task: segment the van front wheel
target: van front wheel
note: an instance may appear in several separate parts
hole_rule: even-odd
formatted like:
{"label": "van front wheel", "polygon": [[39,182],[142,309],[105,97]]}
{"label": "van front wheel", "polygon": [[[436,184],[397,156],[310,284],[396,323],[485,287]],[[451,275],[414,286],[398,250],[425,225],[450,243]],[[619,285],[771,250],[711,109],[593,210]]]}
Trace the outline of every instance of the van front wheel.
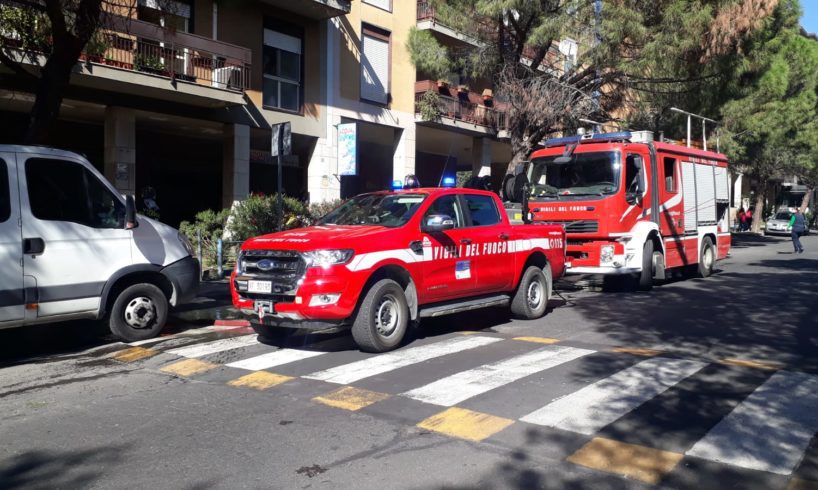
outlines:
{"label": "van front wheel", "polygon": [[119,293],[107,315],[107,323],[112,333],[127,342],[144,340],[154,337],[159,334],[166,322],[169,307],[167,298],[157,286],[147,283],[143,283],[130,286]]}

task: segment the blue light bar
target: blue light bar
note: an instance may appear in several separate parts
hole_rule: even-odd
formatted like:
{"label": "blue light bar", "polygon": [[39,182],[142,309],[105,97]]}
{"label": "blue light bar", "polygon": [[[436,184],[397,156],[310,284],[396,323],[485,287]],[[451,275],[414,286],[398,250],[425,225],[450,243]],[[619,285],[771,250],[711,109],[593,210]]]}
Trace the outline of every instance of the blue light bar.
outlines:
{"label": "blue light bar", "polygon": [[445,187],[453,187],[456,185],[456,181],[455,177],[447,176],[442,178],[442,186]]}
{"label": "blue light bar", "polygon": [[396,179],[392,181],[392,190],[399,190],[403,188],[403,183],[400,179]]}
{"label": "blue light bar", "polygon": [[571,144],[586,142],[620,141],[625,140],[629,141],[632,137],[631,133],[627,131],[620,131],[622,132],[602,133],[598,133],[584,136],[578,135],[551,139],[547,140],[544,144],[545,147],[565,146]]}

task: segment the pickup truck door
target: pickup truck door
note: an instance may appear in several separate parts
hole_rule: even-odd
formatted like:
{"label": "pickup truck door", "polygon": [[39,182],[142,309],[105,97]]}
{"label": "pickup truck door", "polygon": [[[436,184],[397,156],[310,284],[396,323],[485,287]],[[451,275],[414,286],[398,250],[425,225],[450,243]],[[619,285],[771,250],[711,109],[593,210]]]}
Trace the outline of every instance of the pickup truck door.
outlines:
{"label": "pickup truck door", "polygon": [[25,160],[18,155],[18,174],[23,227],[23,268],[25,276],[36,282],[37,317],[42,317],[95,311],[99,308],[100,296],[106,281],[118,270],[131,264],[131,231],[124,229],[125,206],[107,183],[79,161],[32,155]]}
{"label": "pickup truck door", "polygon": [[428,233],[420,232],[423,249],[422,274],[422,284],[418,292],[421,303],[442,301],[472,295],[476,282],[471,259],[461,256],[461,250],[470,243],[469,229],[465,228],[465,218],[459,201],[456,194],[449,194],[438,197],[425,212],[422,220],[431,215],[446,215],[451,217],[455,223],[455,228],[441,232]]}
{"label": "pickup truck door", "polygon": [[24,319],[24,298],[22,256],[22,238],[20,224],[19,199],[17,181],[15,169],[15,155],[11,153],[0,153],[0,257],[4,258],[0,269],[0,325],[5,322],[18,321]]}
{"label": "pickup truck door", "polygon": [[466,254],[472,261],[476,277],[476,284],[475,291],[485,293],[508,290],[512,285],[515,275],[516,268],[515,259],[516,255],[509,251],[509,245],[511,241],[512,230],[507,221],[502,219],[494,198],[486,195],[470,194],[462,194],[462,204],[466,210],[467,228],[473,246]]}

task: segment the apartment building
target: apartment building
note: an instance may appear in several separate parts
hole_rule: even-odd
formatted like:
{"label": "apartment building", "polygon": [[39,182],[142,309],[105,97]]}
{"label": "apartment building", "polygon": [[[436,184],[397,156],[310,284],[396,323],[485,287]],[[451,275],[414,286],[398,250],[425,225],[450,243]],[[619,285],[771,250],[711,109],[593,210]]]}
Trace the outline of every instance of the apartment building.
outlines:
{"label": "apartment building", "polygon": [[[491,174],[492,164],[501,178],[511,153],[503,132],[504,116],[502,105],[482,99],[491,87],[487,81],[466,81],[453,74],[446,90],[414,68],[405,45],[411,26],[429,30],[445,44],[469,43],[475,41],[440,24],[425,0],[252,0],[237,2],[204,0],[123,0],[126,7],[107,15],[102,35],[89,44],[75,68],[61,110],[54,145],[84,153],[123,193],[135,193],[138,199],[149,188],[155,192],[162,220],[174,225],[201,210],[224,208],[254,192],[271,193],[277,190],[277,159],[271,156],[271,127],[289,121],[291,128],[291,154],[283,157],[283,186],[286,194],[316,202],[387,188],[393,180],[415,173],[423,185],[438,185],[442,175],[464,170]],[[0,64],[0,142],[15,143],[22,141],[33,100],[33,87]],[[432,87],[440,97],[440,117],[427,121],[420,115],[419,97]],[[456,87],[467,82],[471,89],[458,92]],[[0,42],[13,43],[15,39],[0,35]]]}

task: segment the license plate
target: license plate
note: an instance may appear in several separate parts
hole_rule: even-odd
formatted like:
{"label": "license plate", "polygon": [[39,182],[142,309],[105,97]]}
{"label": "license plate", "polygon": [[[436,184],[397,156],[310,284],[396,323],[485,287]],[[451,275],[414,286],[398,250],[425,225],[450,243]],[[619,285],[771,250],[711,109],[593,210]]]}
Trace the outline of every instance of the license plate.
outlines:
{"label": "license plate", "polygon": [[272,285],[271,281],[266,281],[248,280],[248,293],[272,293]]}
{"label": "license plate", "polygon": [[263,318],[264,315],[268,315],[275,314],[275,306],[272,301],[262,300],[257,300],[254,304],[254,309],[259,316]]}

